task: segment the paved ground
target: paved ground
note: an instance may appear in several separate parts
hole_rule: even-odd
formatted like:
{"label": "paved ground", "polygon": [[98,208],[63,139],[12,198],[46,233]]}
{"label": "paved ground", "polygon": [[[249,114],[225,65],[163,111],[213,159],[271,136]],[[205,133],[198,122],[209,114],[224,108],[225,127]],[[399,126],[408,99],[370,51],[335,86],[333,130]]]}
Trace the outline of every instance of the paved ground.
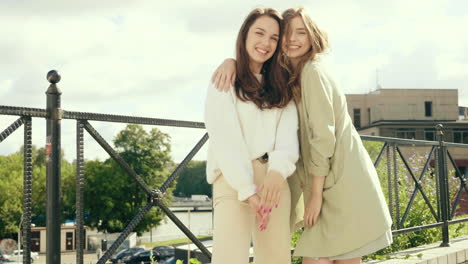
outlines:
{"label": "paved ground", "polygon": [[[75,252],[71,253],[62,253],[61,258],[61,264],[75,264],[76,262],[76,256]],[[88,253],[90,254],[84,254],[84,264],[88,264],[95,263],[97,262],[97,258],[96,254],[92,253]],[[44,254],[40,254],[39,256],[39,260],[35,261],[34,264],[46,264],[46,255]]]}
{"label": "paved ground", "polygon": [[[409,249],[391,254],[392,259],[381,261],[369,261],[365,264],[375,263],[384,264],[457,264],[468,263],[468,236],[462,236],[450,240],[450,247],[440,247],[440,242]],[[418,257],[419,254],[422,257]]]}
{"label": "paved ground", "polygon": [[[383,261],[369,261],[365,264],[372,264],[376,263],[383,264],[463,264],[468,264],[468,236],[463,236],[451,240],[451,246],[447,248],[439,248],[440,242],[415,248],[392,254],[392,259]],[[62,253],[61,258],[61,264],[76,264],[76,255],[73,251],[72,253]],[[95,253],[89,253],[84,255],[84,264],[97,263],[97,257]],[[46,264],[46,258],[45,254],[39,255],[39,260],[35,261],[34,264]],[[417,255],[421,253],[423,255],[420,259]],[[405,256],[410,256],[410,259],[405,259]],[[197,248],[194,245],[193,248]]]}

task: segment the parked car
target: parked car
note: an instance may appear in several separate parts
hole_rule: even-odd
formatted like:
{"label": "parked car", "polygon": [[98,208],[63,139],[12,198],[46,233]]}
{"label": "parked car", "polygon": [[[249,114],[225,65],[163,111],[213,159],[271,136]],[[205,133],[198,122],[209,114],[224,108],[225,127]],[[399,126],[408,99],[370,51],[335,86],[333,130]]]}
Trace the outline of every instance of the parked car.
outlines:
{"label": "parked car", "polygon": [[171,256],[173,257],[170,257],[164,260],[159,262],[159,264],[176,264],[176,261],[175,256]]}
{"label": "parked car", "polygon": [[153,260],[154,261],[161,262],[159,261],[163,260],[157,251],[150,250],[146,250],[137,253],[132,256],[124,261],[127,264],[151,264]]}
{"label": "parked car", "polygon": [[[111,262],[114,263],[125,263],[124,258],[128,257],[130,257],[136,253],[137,253],[144,250],[143,248],[135,248],[137,247],[133,248],[124,249],[119,252],[113,256],[112,255]],[[130,258],[126,258],[128,259]]]}
{"label": "parked car", "polygon": [[22,260],[21,262],[19,262],[15,260],[11,260],[5,259],[7,260],[0,260],[0,263],[13,264],[23,264]]}
{"label": "parked car", "polygon": [[175,256],[175,248],[171,246],[159,246],[155,247],[151,250],[158,252],[160,257],[164,258],[171,257]]}
{"label": "parked car", "polygon": [[[20,250],[18,254],[18,250],[14,250],[12,255],[4,255],[7,259],[11,261],[15,261],[22,262],[23,260],[23,250]],[[36,252],[31,252],[31,262],[35,262],[34,261],[39,259],[38,253]]]}
{"label": "parked car", "polygon": [[12,260],[6,259],[4,260],[0,260],[0,263],[15,264],[23,264],[22,260],[21,262],[19,262],[15,260]]}

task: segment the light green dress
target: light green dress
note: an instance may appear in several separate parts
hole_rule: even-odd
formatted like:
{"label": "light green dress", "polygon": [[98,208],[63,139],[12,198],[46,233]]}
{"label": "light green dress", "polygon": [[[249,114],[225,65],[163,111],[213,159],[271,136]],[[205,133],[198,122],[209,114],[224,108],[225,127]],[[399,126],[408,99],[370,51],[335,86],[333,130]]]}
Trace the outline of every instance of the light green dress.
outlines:
{"label": "light green dress", "polygon": [[322,257],[329,257],[333,259],[338,259],[359,257],[376,251],[391,244],[391,226],[392,222],[374,165],[363,145],[348,113],[345,96],[339,91],[334,80],[326,70],[319,58],[304,65],[301,82],[302,92],[302,100],[297,104],[300,126],[299,133],[300,151],[301,157],[297,164],[296,172],[288,180],[291,190],[292,206],[291,223],[293,231],[302,226],[304,210],[304,205],[310,196],[310,189],[311,177],[318,176],[325,176],[322,208],[317,223],[311,228],[305,229],[295,249],[295,255],[315,258]]}

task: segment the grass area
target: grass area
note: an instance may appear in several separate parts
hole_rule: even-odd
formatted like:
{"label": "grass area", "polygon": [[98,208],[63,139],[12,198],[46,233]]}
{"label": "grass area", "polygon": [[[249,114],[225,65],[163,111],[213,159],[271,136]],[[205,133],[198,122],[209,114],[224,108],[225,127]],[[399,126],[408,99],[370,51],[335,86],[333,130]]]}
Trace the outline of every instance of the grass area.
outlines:
{"label": "grass area", "polygon": [[[142,243],[142,245],[149,248],[149,247],[164,246],[176,246],[184,244],[191,243],[190,239],[186,238],[181,238],[179,239],[175,239],[171,240],[163,241],[152,242]],[[213,239],[212,238],[212,236],[198,236],[197,238],[202,241],[209,240]]]}
{"label": "grass area", "polygon": [[[468,222],[462,222],[462,223],[450,225],[449,228],[450,239],[451,238],[453,238],[464,235],[468,235]],[[468,215],[463,215],[459,216],[456,216],[452,219],[455,220],[465,218],[467,218],[468,216]]]}

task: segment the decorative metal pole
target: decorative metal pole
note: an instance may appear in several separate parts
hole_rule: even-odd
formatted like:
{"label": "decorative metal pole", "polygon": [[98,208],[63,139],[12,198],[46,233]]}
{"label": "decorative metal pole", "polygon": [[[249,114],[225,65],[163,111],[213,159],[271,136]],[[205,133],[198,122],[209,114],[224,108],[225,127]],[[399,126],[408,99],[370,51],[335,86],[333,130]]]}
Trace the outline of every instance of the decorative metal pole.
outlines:
{"label": "decorative metal pole", "polygon": [[32,200],[32,135],[32,122],[31,117],[23,117],[24,123],[24,144],[23,155],[24,162],[23,199],[23,213],[22,217],[23,227],[23,240],[22,244],[23,248],[23,264],[31,264],[31,222]]}
{"label": "decorative metal pole", "polygon": [[61,92],[56,84],[60,81],[61,76],[54,70],[48,72],[47,79],[50,83],[46,93],[47,98],[46,153],[46,169],[47,173],[46,184],[47,202],[46,216],[47,222],[46,226],[47,230],[46,241],[46,263],[51,264],[57,264],[61,263],[61,213],[61,192],[60,188],[61,182],[61,124],[62,114],[60,98]]}
{"label": "decorative metal pole", "polygon": [[438,175],[439,179],[440,199],[439,204],[440,202],[441,218],[442,222],[444,223],[442,227],[442,240],[441,247],[446,247],[450,246],[449,243],[449,225],[448,225],[450,205],[449,204],[450,199],[449,198],[448,179],[447,172],[446,147],[444,143],[444,138],[443,127],[440,123],[436,127],[439,144],[438,149]]}
{"label": "decorative metal pole", "polygon": [[84,219],[83,210],[84,199],[83,195],[84,187],[84,126],[80,119],[77,122],[77,154],[76,167],[77,171],[76,180],[76,240],[76,264],[83,264],[84,262],[83,258],[85,245],[84,230]]}

